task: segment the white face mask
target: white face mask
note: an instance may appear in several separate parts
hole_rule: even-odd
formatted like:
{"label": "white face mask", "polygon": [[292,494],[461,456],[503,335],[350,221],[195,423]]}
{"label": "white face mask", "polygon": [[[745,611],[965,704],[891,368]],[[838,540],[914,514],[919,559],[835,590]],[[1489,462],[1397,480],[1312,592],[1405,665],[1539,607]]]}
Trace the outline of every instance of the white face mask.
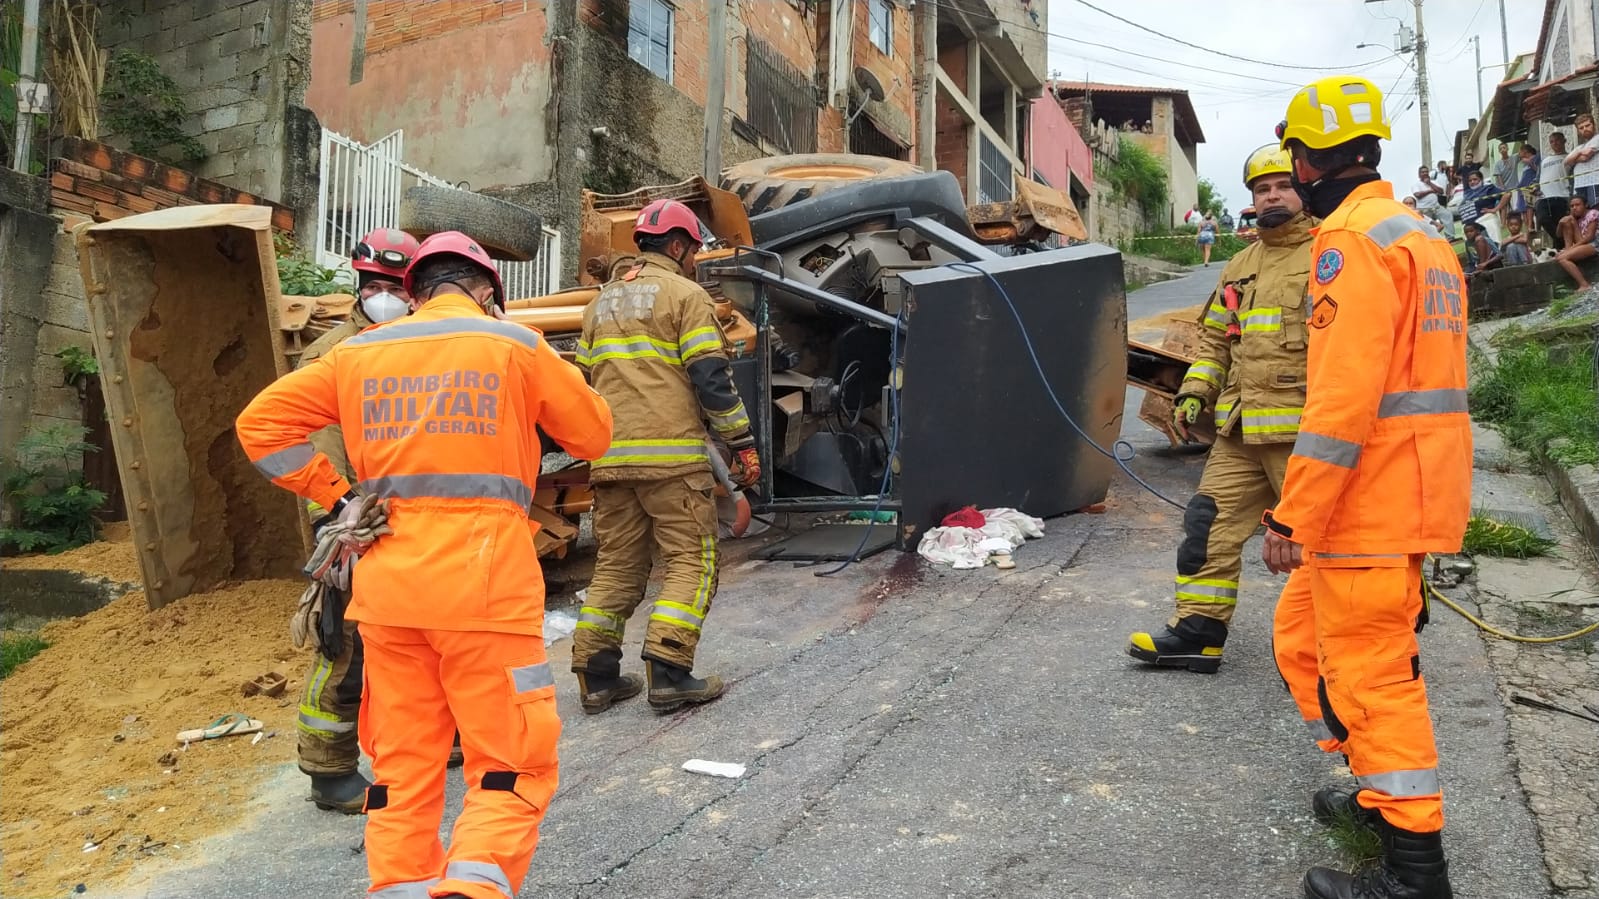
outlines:
{"label": "white face mask", "polygon": [[382,323],[394,320],[407,314],[410,306],[407,302],[384,290],[361,300],[363,313],[374,323]]}

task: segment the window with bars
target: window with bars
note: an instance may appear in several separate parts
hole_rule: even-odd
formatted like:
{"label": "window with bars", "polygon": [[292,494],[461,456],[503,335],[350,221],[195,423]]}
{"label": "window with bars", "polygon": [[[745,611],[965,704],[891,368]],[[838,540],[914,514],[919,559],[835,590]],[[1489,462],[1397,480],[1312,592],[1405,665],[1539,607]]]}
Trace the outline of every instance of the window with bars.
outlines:
{"label": "window with bars", "polygon": [[869,39],[871,43],[885,55],[892,56],[893,38],[893,3],[889,0],[868,0]]}
{"label": "window with bars", "polygon": [[667,82],[672,83],[673,37],[675,10],[666,0],[631,0],[629,10],[628,55]]}
{"label": "window with bars", "polygon": [[1001,202],[1013,199],[1013,168],[1011,162],[1000,147],[992,142],[985,134],[979,134],[979,163],[978,202],[983,203]]}
{"label": "window with bars", "polygon": [[746,41],[747,118],[749,125],[768,141],[786,153],[814,153],[817,145],[817,92],[810,78],[773,48],[747,32]]}
{"label": "window with bars", "polygon": [[907,158],[907,149],[875,125],[864,115],[857,114],[849,127],[849,152],[855,154],[888,157],[902,160]]}

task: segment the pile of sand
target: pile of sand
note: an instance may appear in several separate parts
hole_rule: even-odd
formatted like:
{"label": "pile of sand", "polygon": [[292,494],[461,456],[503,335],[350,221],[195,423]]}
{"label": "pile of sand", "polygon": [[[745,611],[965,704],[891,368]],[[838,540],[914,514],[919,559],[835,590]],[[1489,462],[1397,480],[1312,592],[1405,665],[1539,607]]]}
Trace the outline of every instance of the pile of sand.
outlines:
{"label": "pile of sand", "polygon": [[[143,593],[132,593],[87,616],[49,623],[41,632],[52,646],[0,683],[0,858],[0,896],[62,895],[81,882],[102,893],[137,865],[155,858],[180,858],[200,838],[228,828],[243,820],[245,801],[274,768],[294,762],[296,706],[309,656],[289,645],[287,624],[304,582],[271,579],[233,584],[150,612]],[[182,752],[173,737],[179,730],[201,727],[230,711],[260,719],[274,736],[252,744],[250,735],[194,744]],[[272,670],[289,677],[288,689],[280,698],[243,697],[242,684]],[[99,544],[74,551],[81,564],[114,566],[128,558],[112,546]],[[67,555],[31,559],[55,564]]]}
{"label": "pile of sand", "polygon": [[96,577],[120,584],[140,584],[142,579],[135,546],[127,522],[119,522],[103,526],[100,541],[53,555],[37,554],[7,558],[1,563],[5,569],[26,570],[71,570],[88,577]]}

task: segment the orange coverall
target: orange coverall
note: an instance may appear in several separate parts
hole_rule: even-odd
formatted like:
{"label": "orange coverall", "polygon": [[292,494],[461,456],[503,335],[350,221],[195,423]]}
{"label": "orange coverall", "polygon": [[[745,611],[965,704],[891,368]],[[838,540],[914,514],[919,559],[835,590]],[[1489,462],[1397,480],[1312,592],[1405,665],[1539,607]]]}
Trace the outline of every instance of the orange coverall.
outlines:
{"label": "orange coverall", "polygon": [[[1394,200],[1390,183],[1361,184],[1319,228],[1313,251],[1307,404],[1279,503],[1264,516],[1267,527],[1304,547],[1315,618],[1321,712],[1332,736],[1340,740],[1361,787],[1356,801],[1380,812],[1391,825],[1413,832],[1437,832],[1443,823],[1436,751],[1414,629],[1421,610],[1421,559],[1428,552],[1458,552],[1469,515],[1472,456],[1467,390],[1465,281],[1452,247],[1416,213]],[[1309,690],[1299,671],[1296,699]]]}
{"label": "orange coverall", "polygon": [[[310,433],[338,423],[362,491],[389,498],[392,534],[379,539],[355,566],[349,617],[358,621],[365,648],[366,685],[360,712],[360,742],[372,759],[375,781],[367,796],[366,852],[374,897],[415,897],[459,894],[477,899],[514,898],[537,846],[538,828],[557,783],[559,720],[542,638],[544,587],[527,511],[542,461],[537,425],[574,456],[593,461],[610,448],[610,409],[534,330],[488,317],[465,295],[435,297],[408,318],[369,329],[264,389],[237,419],[236,432],[249,458],[276,483],[330,509],[350,487],[308,440]],[[447,853],[437,836],[444,805],[445,762],[456,727],[461,735],[468,792]]]}

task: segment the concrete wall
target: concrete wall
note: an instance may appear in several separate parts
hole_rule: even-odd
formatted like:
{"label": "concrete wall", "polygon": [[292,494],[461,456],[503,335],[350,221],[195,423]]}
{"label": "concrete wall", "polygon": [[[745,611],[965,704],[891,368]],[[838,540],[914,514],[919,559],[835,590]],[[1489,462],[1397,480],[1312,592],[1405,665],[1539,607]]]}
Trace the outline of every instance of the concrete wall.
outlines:
{"label": "concrete wall", "polygon": [[25,177],[7,170],[0,173],[0,430],[0,464],[13,462],[16,443],[28,429],[55,424],[82,425],[83,413],[76,390],[65,384],[61,360],[52,355],[70,345],[90,350],[87,315],[72,237],[61,230],[58,220],[46,213],[47,183],[42,179]]}
{"label": "concrete wall", "polygon": [[1100,179],[1094,183],[1090,207],[1085,216],[1090,239],[1096,242],[1118,247],[1149,228],[1137,204],[1122,197],[1114,191],[1108,180]]}
{"label": "concrete wall", "polygon": [[366,14],[358,18],[354,0],[317,3],[312,15],[311,74],[306,101],[325,127],[366,143],[403,128],[405,161],[452,182],[467,181],[476,189],[548,180],[556,157],[550,144],[553,134],[549,28],[544,3],[362,3]]}
{"label": "concrete wall", "polygon": [[[183,92],[190,115],[183,129],[197,138],[209,156],[195,168],[195,173],[272,200],[286,201],[307,191],[289,179],[306,168],[293,157],[307,152],[291,122],[290,107],[302,107],[309,78],[311,0],[115,0],[115,10],[101,17],[101,43],[109,52],[126,47],[150,55]],[[116,135],[102,135],[108,143],[125,148],[126,142]]]}

